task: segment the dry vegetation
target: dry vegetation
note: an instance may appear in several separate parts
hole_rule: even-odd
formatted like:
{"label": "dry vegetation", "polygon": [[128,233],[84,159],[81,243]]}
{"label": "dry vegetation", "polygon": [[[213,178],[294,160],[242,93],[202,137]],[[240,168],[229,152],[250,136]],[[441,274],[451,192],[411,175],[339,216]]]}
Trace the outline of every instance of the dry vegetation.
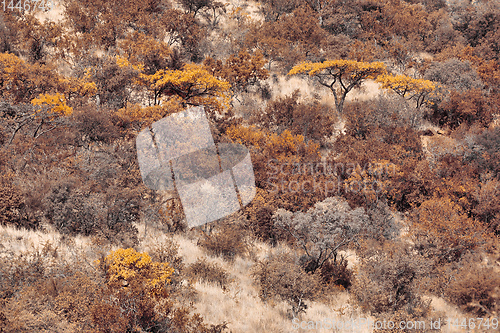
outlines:
{"label": "dry vegetation", "polygon": [[[53,10],[24,11],[9,5],[0,15],[0,332],[163,332],[167,333],[268,332],[307,332],[292,321],[351,320],[361,319],[407,321],[453,318],[498,318],[500,309],[500,129],[498,125],[500,92],[500,7],[496,0],[353,0],[233,1],[226,3],[209,0],[59,0]],[[204,105],[216,142],[242,143],[250,150],[257,191],[251,203],[239,211],[202,227],[188,228],[178,195],[150,190],[142,183],[135,144],[136,135],[154,122],[191,105]],[[450,332],[463,332],[465,328],[446,326]],[[392,331],[368,328],[362,331]]]}

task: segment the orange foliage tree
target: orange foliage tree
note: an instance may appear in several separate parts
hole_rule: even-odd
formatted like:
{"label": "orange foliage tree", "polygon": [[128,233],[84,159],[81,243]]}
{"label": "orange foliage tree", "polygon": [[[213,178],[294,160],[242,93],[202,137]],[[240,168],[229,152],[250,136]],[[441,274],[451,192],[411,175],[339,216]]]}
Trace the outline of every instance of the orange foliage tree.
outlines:
{"label": "orange foliage tree", "polygon": [[30,101],[39,94],[58,90],[60,88],[59,84],[59,75],[46,65],[34,64],[27,63],[13,54],[7,53],[0,53],[0,95],[5,99],[9,100],[13,103],[26,103]]}
{"label": "orange foliage tree", "polygon": [[[20,104],[25,105],[29,103],[40,106],[40,108],[20,108],[24,111],[15,113],[13,119],[13,131],[8,142],[10,144],[20,129],[36,120],[41,120],[33,135],[34,139],[55,128],[55,120],[61,116],[69,116],[72,112],[72,108],[66,103],[77,97],[89,97],[96,93],[96,84],[91,81],[89,71],[82,78],[66,77],[57,73],[53,68],[38,63],[30,64],[10,53],[0,53],[0,96],[12,104]],[[41,128],[46,124],[52,124],[51,128],[45,131]]]}
{"label": "orange foliage tree", "polygon": [[184,12],[178,9],[168,9],[162,16],[160,23],[165,33],[165,41],[170,47],[177,46],[181,48],[182,53],[187,53],[193,61],[201,60],[200,55],[199,45],[206,33],[197,18],[195,18],[192,14]]}
{"label": "orange foliage tree", "polygon": [[324,30],[320,27],[317,13],[307,6],[302,6],[295,9],[291,15],[283,16],[275,22],[256,23],[250,26],[250,32],[246,34],[245,46],[250,49],[256,48],[260,50],[269,62],[269,68],[273,61],[282,61],[285,68],[291,68],[293,64],[306,59],[319,56],[319,52],[326,35]]}
{"label": "orange foliage tree", "polygon": [[90,72],[86,71],[82,78],[66,77],[59,74],[52,68],[46,65],[42,65],[38,63],[32,64],[27,63],[15,55],[8,53],[0,53],[0,95],[15,104],[29,102],[36,96],[40,94],[59,92],[65,94],[68,100],[72,99],[75,96],[92,96],[96,91],[95,83],[90,80]]}
{"label": "orange foliage tree", "polygon": [[66,25],[72,33],[71,36],[73,46],[72,51],[79,53],[85,53],[93,47],[102,47],[107,50],[115,47],[118,41],[126,36],[129,31],[145,31],[153,35],[158,34],[160,14],[164,11],[164,7],[160,1],[152,0],[137,2],[128,0],[124,1],[86,0],[82,1],[68,0],[64,0],[62,3],[66,20]]}
{"label": "orange foliage tree", "polygon": [[127,35],[127,38],[118,42],[119,50],[122,51],[124,57],[132,64],[136,66],[140,65],[145,73],[143,74],[151,75],[159,70],[170,66],[170,60],[173,52],[169,45],[163,41],[159,41],[141,32],[135,32]]}

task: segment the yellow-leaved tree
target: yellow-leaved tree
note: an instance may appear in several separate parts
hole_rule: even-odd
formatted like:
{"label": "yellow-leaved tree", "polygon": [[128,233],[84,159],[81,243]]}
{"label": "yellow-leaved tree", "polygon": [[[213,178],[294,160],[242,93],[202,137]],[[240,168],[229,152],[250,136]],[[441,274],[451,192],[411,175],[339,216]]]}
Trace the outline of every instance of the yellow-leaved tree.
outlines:
{"label": "yellow-leaved tree", "polygon": [[60,90],[59,81],[59,76],[53,69],[46,65],[42,65],[37,63],[33,64],[28,63],[13,54],[7,53],[0,53],[0,97],[14,104],[23,103],[27,103],[33,99],[37,95],[58,90]]}
{"label": "yellow-leaved tree", "polygon": [[163,95],[168,96],[178,96],[182,98],[187,105],[199,105],[203,104],[212,107],[217,110],[222,110],[224,106],[228,106],[230,101],[230,97],[229,93],[231,86],[228,82],[218,79],[208,72],[206,68],[202,65],[192,64],[185,64],[181,70],[171,70],[167,69],[158,71],[152,75],[145,75],[145,78],[149,81],[150,87],[155,93],[155,105]]}
{"label": "yellow-leaved tree", "polygon": [[327,61],[315,63],[309,62],[304,62],[292,68],[287,75],[303,74],[307,74],[312,77],[315,77],[320,84],[330,89],[334,96],[337,112],[342,115],[345,100],[348,93],[352,90],[359,87],[365,80],[374,79],[381,75],[386,74],[387,70],[384,64],[380,62],[363,62],[352,60],[327,60]]}
{"label": "yellow-leaved tree", "polygon": [[66,96],[68,101],[70,101],[75,97],[90,97],[95,95],[97,91],[96,83],[91,80],[91,70],[88,68],[82,78],[66,77],[62,77],[59,79],[59,83]]}
{"label": "yellow-leaved tree", "polygon": [[37,138],[42,135],[55,129],[61,121],[62,117],[71,115],[73,113],[73,109],[66,104],[66,99],[64,95],[60,93],[50,94],[51,93],[39,94],[38,97],[31,100],[31,104],[38,107],[33,109],[33,110],[19,118],[15,125],[14,130],[8,143],[12,143],[17,132],[24,126],[34,121],[39,121],[38,125],[37,125],[33,134],[33,138]]}
{"label": "yellow-leaved tree", "polygon": [[[23,127],[27,127],[35,121],[40,123],[36,126],[32,136],[35,138],[56,128],[56,124],[64,122],[61,117],[71,115],[74,110],[66,103],[73,102],[73,97],[90,97],[96,93],[96,84],[90,80],[90,74],[88,70],[82,78],[66,77],[58,73],[54,67],[38,63],[30,64],[11,53],[0,53],[0,98],[13,105],[20,105],[19,112],[14,113],[9,126],[12,130],[8,144],[13,142],[16,135]],[[39,108],[23,107],[30,103]]]}
{"label": "yellow-leaved tree", "polygon": [[183,111],[186,108],[182,105],[183,101],[179,96],[174,96],[160,105],[156,105],[144,107],[138,104],[128,104],[123,108],[119,109],[116,113],[118,116],[127,121],[136,123],[138,125],[138,129],[142,129],[150,126],[154,122],[159,120],[171,114]]}
{"label": "yellow-leaved tree", "polygon": [[[67,116],[72,114],[73,109],[66,104],[66,99],[64,95],[59,93],[54,94],[41,94],[36,98],[34,98],[31,102],[32,105],[36,105],[42,107],[48,107],[48,112],[56,116]],[[42,111],[41,107],[37,112]]]}
{"label": "yellow-leaved tree", "polygon": [[416,128],[423,116],[422,106],[435,104],[431,99],[440,97],[441,93],[438,92],[438,87],[442,88],[436,83],[429,80],[412,78],[406,75],[396,75],[386,74],[378,77],[376,81],[381,84],[381,88],[393,91],[407,101],[413,101],[415,104],[415,109],[407,114],[410,127]]}
{"label": "yellow-leaved tree", "polygon": [[415,100],[417,110],[424,105],[431,105],[432,103],[429,99],[437,88],[437,84],[433,81],[422,79],[417,79],[404,75],[395,75],[385,74],[387,75],[382,75],[377,78],[377,82],[381,84],[382,88],[391,90],[402,97],[408,100]]}
{"label": "yellow-leaved tree", "polygon": [[185,105],[204,105],[221,112],[223,108],[229,106],[231,84],[224,80],[217,78],[211,73],[207,69],[204,65],[192,64],[184,64],[182,69],[172,69],[168,68],[160,69],[151,74],[151,68],[144,65],[143,61],[130,60],[126,57],[116,56],[116,63],[122,68],[129,67],[139,73],[134,83],[139,86],[145,86],[148,91],[152,93],[153,101],[153,105],[160,105],[163,96],[176,96],[180,97]]}

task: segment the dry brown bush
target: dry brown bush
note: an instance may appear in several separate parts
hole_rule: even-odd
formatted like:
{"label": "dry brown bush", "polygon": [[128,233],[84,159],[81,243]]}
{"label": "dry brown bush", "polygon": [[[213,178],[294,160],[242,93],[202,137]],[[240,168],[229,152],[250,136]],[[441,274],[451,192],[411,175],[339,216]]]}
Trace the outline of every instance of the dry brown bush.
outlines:
{"label": "dry brown bush", "polygon": [[451,279],[451,281],[444,290],[444,294],[447,299],[458,306],[466,312],[479,316],[498,314],[500,309],[499,303],[500,301],[500,276],[497,270],[491,267],[483,267],[479,265],[471,263],[466,263]]}
{"label": "dry brown bush", "polygon": [[18,227],[23,227],[28,229],[32,229],[38,227],[39,221],[29,218],[27,214],[23,214],[25,205],[24,203],[24,199],[19,190],[12,182],[12,177],[10,177],[6,174],[2,174],[0,177],[0,224],[9,224]]}
{"label": "dry brown bush", "polygon": [[95,107],[85,107],[73,113],[75,129],[80,133],[84,140],[107,142],[107,143],[112,142],[119,136],[119,128],[112,122],[117,120],[113,118],[110,111],[106,110],[99,110]]}
{"label": "dry brown bush", "polygon": [[98,302],[92,307],[90,315],[91,315],[92,321],[99,330],[99,332],[106,333],[110,333],[126,331],[127,326],[127,322],[125,318],[121,316],[121,312],[119,307],[115,304],[106,302]]}
{"label": "dry brown bush", "polygon": [[183,258],[179,254],[179,244],[171,238],[167,240],[167,241],[155,244],[150,251],[151,258],[155,261],[163,263],[167,263],[177,271],[183,272],[184,267]]}
{"label": "dry brown bush", "polygon": [[208,235],[204,234],[198,241],[198,245],[206,251],[209,255],[218,256],[222,256],[225,260],[233,261],[236,256],[243,256],[247,254],[249,249],[246,233],[242,228],[242,227],[236,224],[228,224],[223,226],[220,230],[215,231]]}
{"label": "dry brown bush", "polygon": [[286,301],[291,307],[291,316],[296,317],[301,313],[306,311],[307,307],[306,301],[311,301],[317,299],[321,290],[321,278],[318,274],[306,273],[298,262],[297,258],[288,253],[283,252],[279,254],[270,256],[259,262],[254,266],[252,274],[258,286],[259,294],[260,298],[265,301]]}
{"label": "dry brown bush", "polygon": [[407,245],[387,242],[383,248],[368,251],[361,260],[361,264],[351,289],[352,294],[357,303],[364,312],[383,314],[391,314],[397,311],[403,311],[418,317],[427,315],[429,308],[428,302],[422,300],[420,291],[419,280],[430,272],[432,263],[413,253]]}
{"label": "dry brown bush", "polygon": [[52,331],[79,332],[93,332],[89,316],[89,312],[93,304],[102,297],[103,280],[99,276],[90,274],[80,267],[71,267],[57,255],[57,250],[47,243],[42,249],[26,253],[22,256],[9,258],[9,262],[0,262],[1,281],[0,304],[3,303],[4,323],[0,325],[6,332],[48,332]]}
{"label": "dry brown bush", "polygon": [[353,277],[353,271],[347,267],[348,262],[343,256],[339,256],[341,257],[335,263],[332,259],[324,263],[319,272],[323,283],[327,285],[340,286],[345,289],[349,288],[352,284]]}
{"label": "dry brown bush", "polygon": [[283,230],[275,226],[275,222],[272,217],[276,208],[266,203],[262,203],[255,200],[246,208],[249,216],[248,224],[254,235],[259,239],[266,242],[269,242],[272,246],[276,246],[279,241],[287,241],[292,242],[292,237]]}
{"label": "dry brown bush", "polygon": [[332,127],[336,118],[335,114],[330,106],[324,104],[320,104],[317,100],[312,102],[299,102],[300,92],[297,88],[291,95],[277,98],[268,102],[266,108],[255,113],[252,117],[250,121],[262,128],[268,128],[272,131],[280,134],[285,130],[289,130],[294,135],[303,135],[307,140],[312,139],[318,142],[323,142],[332,135]]}
{"label": "dry brown bush", "polygon": [[100,269],[90,264],[90,258],[80,257],[82,262],[69,262],[58,254],[56,247],[48,244],[41,249],[26,253],[22,256],[14,256],[0,259],[0,332],[87,332],[154,332],[177,333],[215,333],[226,332],[227,327],[225,323],[213,325],[206,324],[200,315],[191,313],[192,309],[181,303],[167,292],[156,295],[152,295],[142,282],[131,279],[128,283],[107,283],[106,272],[106,265],[102,265]]}
{"label": "dry brown bush", "polygon": [[205,260],[207,259],[198,259],[197,261],[188,266],[186,270],[185,275],[192,283],[198,281],[216,285],[222,288],[223,291],[227,291],[229,287],[233,280],[228,272],[222,267],[216,263],[210,263]]}
{"label": "dry brown bush", "polygon": [[115,187],[107,187],[104,193],[95,193],[92,189],[85,186],[81,186],[80,179],[68,178],[52,184],[47,196],[43,201],[45,217],[62,233],[71,235],[82,234],[87,236],[92,235],[98,235],[106,239],[110,242],[127,246],[137,244],[137,229],[132,223],[138,219],[139,211],[139,203],[133,191]]}

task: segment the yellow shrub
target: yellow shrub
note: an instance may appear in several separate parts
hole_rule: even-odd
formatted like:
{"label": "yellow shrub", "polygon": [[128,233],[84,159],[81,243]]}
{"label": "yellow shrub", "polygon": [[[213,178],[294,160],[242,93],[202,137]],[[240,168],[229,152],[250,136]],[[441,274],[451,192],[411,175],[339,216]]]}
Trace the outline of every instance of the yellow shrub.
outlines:
{"label": "yellow shrub", "polygon": [[105,259],[107,266],[108,282],[112,285],[124,280],[128,283],[143,283],[151,295],[159,295],[165,291],[165,285],[169,283],[174,270],[168,263],[153,262],[150,256],[145,252],[140,253],[130,247],[129,249],[118,249],[110,253]]}
{"label": "yellow shrub", "polygon": [[301,135],[294,135],[288,130],[283,131],[281,134],[269,133],[258,129],[253,126],[247,127],[239,125],[228,128],[226,133],[233,142],[255,147],[257,149],[265,149],[270,152],[278,154],[288,154],[286,153],[296,154],[301,148],[304,149],[304,154],[312,156],[319,157],[319,144],[313,143],[305,143],[304,137]]}

